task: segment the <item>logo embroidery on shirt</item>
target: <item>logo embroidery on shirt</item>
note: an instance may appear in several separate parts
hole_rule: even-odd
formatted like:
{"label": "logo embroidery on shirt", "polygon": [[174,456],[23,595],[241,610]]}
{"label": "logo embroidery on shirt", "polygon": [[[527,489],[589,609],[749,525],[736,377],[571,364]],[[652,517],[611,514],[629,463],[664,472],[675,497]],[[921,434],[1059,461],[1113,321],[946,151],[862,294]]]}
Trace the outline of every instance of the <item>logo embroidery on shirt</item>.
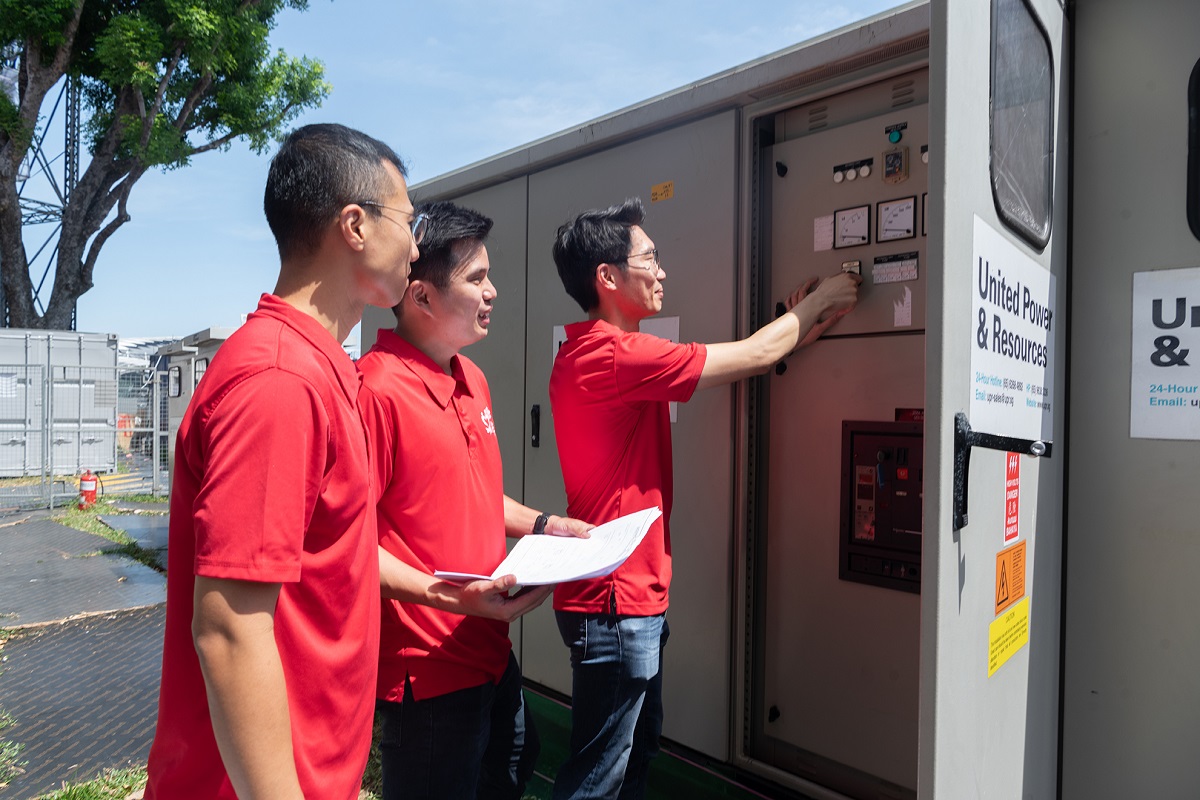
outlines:
{"label": "logo embroidery on shirt", "polygon": [[490,408],[486,407],[481,413],[481,418],[484,425],[485,432],[494,436],[496,431],[492,414]]}

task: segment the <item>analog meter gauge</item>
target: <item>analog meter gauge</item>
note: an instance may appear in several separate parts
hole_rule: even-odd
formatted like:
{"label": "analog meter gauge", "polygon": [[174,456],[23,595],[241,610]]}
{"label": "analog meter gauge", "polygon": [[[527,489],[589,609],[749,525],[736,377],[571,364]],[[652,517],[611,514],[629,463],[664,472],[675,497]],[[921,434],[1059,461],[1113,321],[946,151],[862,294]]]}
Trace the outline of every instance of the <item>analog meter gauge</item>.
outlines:
{"label": "analog meter gauge", "polygon": [[911,196],[890,201],[880,202],[877,206],[878,213],[876,238],[878,242],[912,238],[916,236],[915,218],[916,210],[916,196]]}
{"label": "analog meter gauge", "polygon": [[871,206],[869,204],[836,211],[834,222],[834,248],[842,248],[866,244],[870,243]]}

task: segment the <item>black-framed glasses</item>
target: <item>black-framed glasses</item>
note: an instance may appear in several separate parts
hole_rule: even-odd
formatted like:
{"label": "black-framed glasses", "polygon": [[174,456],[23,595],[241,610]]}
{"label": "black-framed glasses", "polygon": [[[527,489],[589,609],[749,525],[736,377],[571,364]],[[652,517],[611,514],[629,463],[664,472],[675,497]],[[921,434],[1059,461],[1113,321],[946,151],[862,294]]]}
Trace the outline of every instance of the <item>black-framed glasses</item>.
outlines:
{"label": "black-framed glasses", "polygon": [[[657,248],[639,253],[626,256],[624,260],[629,266],[653,272],[657,272],[661,267],[661,263],[659,259],[659,250]],[[633,264],[629,259],[639,258],[645,256],[651,256],[651,265]]]}
{"label": "black-framed glasses", "polygon": [[419,245],[422,241],[428,228],[428,217],[422,213],[411,212],[401,209],[392,207],[373,201],[360,201],[359,205],[374,207],[394,211],[412,217],[412,220],[409,226],[415,244]]}

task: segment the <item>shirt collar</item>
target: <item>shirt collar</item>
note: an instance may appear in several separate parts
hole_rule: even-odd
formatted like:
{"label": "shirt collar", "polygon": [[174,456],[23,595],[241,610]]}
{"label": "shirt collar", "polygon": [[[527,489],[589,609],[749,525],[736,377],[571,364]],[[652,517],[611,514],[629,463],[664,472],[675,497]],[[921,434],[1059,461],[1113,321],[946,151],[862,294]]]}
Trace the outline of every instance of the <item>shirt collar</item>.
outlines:
{"label": "shirt collar", "polygon": [[567,324],[565,330],[568,339],[580,338],[594,332],[601,334],[621,333],[620,329],[603,319],[588,320]]}
{"label": "shirt collar", "polygon": [[462,394],[473,396],[471,388],[466,379],[460,356],[456,354],[451,360],[451,374],[448,374],[425,353],[390,329],[379,329],[376,346],[398,357],[411,372],[421,379],[433,399],[444,409],[449,405],[457,388],[461,385]]}
{"label": "shirt collar", "polygon": [[334,338],[317,320],[294,307],[277,296],[264,293],[254,314],[276,319],[295,331],[327,359],[344,393],[352,402],[356,399],[361,380],[353,361],[338,342]]}

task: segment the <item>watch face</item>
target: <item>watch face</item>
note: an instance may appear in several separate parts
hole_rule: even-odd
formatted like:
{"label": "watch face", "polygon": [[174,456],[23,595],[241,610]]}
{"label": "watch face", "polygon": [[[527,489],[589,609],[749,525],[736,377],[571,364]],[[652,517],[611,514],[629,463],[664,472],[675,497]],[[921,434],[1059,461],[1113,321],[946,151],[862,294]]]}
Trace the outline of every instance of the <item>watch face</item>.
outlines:
{"label": "watch face", "polygon": [[870,243],[870,205],[865,205],[847,209],[835,211],[834,248],[841,248],[866,244]]}
{"label": "watch face", "polygon": [[915,220],[916,206],[916,198],[914,196],[878,203],[877,240],[879,242],[902,239],[913,238],[916,234]]}

